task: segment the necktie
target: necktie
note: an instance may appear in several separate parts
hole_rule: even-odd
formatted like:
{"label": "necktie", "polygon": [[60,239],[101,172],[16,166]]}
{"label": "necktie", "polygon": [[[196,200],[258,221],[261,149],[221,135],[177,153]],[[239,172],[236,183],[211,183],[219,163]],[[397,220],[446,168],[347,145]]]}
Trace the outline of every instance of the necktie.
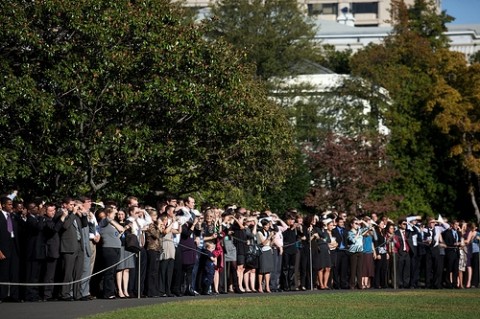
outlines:
{"label": "necktie", "polygon": [[76,230],[77,241],[80,241],[81,239],[81,234],[78,226],[77,221],[78,220],[74,219],[73,223]]}
{"label": "necktie", "polygon": [[343,241],[343,228],[341,227],[339,227],[339,231],[341,239],[339,248],[342,249],[346,248],[345,247]]}
{"label": "necktie", "polygon": [[7,230],[11,235],[13,232],[13,224],[12,220],[11,215],[10,213],[7,213]]}
{"label": "necktie", "polygon": [[403,250],[407,252],[409,251],[409,247],[405,239],[405,231],[403,230],[401,231],[402,235],[403,245]]}
{"label": "necktie", "polygon": [[432,230],[432,237],[431,246],[435,247],[436,245],[437,247],[436,236],[436,232],[434,227]]}
{"label": "necktie", "polygon": [[454,239],[455,242],[459,241],[458,240],[458,235],[456,231],[454,230],[452,230]]}

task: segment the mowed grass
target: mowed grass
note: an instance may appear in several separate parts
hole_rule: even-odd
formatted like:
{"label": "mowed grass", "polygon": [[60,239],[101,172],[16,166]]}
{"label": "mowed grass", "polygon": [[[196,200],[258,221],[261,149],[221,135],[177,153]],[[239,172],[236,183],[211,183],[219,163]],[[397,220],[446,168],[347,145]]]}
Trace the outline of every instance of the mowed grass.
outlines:
{"label": "mowed grass", "polygon": [[145,319],[151,318],[180,319],[193,319],[220,318],[224,319],[251,318],[286,318],[290,319],[303,318],[398,318],[420,319],[425,318],[439,319],[448,318],[480,318],[480,289],[469,290],[418,290],[350,292],[312,293],[301,293],[293,295],[279,294],[229,298],[212,298],[167,302],[149,306],[122,309],[112,312],[94,315],[87,318],[105,319],[134,318]]}

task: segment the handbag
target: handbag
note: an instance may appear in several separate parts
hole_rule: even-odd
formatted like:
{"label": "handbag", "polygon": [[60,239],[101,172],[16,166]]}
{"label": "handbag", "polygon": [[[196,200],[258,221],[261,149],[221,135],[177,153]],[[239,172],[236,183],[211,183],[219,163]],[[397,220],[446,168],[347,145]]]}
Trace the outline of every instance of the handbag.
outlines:
{"label": "handbag", "polygon": [[125,237],[125,250],[133,253],[137,253],[141,251],[141,248],[138,239],[136,235],[131,233],[127,233]]}
{"label": "handbag", "polygon": [[245,265],[249,268],[254,269],[258,268],[259,264],[259,258],[262,253],[262,252],[259,246],[255,244],[251,245],[248,245],[248,246],[245,257]]}

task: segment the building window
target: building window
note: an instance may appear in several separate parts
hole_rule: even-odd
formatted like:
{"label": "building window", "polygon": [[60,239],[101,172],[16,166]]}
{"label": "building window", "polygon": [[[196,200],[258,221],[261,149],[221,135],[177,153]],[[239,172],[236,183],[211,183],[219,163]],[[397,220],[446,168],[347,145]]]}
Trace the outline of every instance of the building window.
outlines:
{"label": "building window", "polygon": [[308,13],[310,16],[315,15],[337,15],[338,13],[338,3],[325,3],[321,4],[308,4]]}
{"label": "building window", "polygon": [[369,14],[373,13],[374,14],[378,14],[378,2],[367,2],[365,3],[352,3],[352,12],[355,14]]}

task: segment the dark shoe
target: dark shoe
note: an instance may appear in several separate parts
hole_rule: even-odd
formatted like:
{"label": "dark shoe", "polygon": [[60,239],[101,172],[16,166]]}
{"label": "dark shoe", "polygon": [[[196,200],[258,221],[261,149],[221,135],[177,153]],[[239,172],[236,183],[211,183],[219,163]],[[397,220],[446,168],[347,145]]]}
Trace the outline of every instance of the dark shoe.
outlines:
{"label": "dark shoe", "polygon": [[74,301],[74,298],[72,297],[64,297],[66,298],[61,298],[58,300],[63,301]]}
{"label": "dark shoe", "polygon": [[92,300],[88,297],[90,296],[86,296],[82,297],[78,300],[83,301],[88,301]]}

